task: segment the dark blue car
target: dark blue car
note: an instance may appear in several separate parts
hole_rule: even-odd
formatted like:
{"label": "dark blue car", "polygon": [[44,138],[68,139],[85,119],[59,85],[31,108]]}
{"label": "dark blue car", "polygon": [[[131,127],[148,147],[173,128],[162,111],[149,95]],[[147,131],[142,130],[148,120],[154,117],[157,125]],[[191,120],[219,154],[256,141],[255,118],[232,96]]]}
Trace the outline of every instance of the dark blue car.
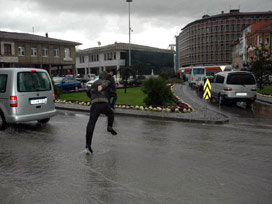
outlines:
{"label": "dark blue car", "polygon": [[61,88],[65,91],[72,90],[76,90],[77,92],[80,87],[81,89],[81,82],[75,79],[76,78],[68,77],[53,77],[53,81],[56,86]]}

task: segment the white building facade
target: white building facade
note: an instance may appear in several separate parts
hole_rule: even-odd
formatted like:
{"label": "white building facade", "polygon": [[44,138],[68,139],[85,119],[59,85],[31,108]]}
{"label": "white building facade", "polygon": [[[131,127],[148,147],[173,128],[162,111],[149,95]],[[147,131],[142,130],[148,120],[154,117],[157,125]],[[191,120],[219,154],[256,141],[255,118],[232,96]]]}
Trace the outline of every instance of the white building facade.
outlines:
{"label": "white building facade", "polygon": [[126,53],[127,49],[126,44],[122,45],[117,43],[115,44],[101,47],[91,48],[79,51],[77,51],[76,58],[76,72],[82,76],[89,74],[94,74],[98,75],[100,72],[112,69],[117,71],[121,67],[126,65]]}
{"label": "white building facade", "polygon": [[[116,43],[110,45],[98,47],[77,51],[76,56],[76,74],[80,74],[82,76],[89,74],[94,74],[98,75],[103,71],[111,70],[115,70],[115,73],[118,73],[118,71],[121,67],[128,66],[128,60],[129,44],[125,43]],[[150,74],[153,68],[156,73],[169,70],[174,71],[173,57],[174,52],[170,50],[163,49],[145,46],[133,44],[131,44],[132,62],[132,67],[139,67],[143,70],[143,74]]]}

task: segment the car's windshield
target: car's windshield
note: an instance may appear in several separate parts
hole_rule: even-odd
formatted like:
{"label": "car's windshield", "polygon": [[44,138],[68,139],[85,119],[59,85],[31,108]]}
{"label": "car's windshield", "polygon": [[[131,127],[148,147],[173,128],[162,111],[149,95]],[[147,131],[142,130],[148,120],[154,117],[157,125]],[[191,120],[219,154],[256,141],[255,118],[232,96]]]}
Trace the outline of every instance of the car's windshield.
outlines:
{"label": "car's windshield", "polygon": [[18,73],[18,91],[23,92],[42,91],[46,91],[51,90],[51,84],[48,75],[44,72],[22,72]]}
{"label": "car's windshield", "polygon": [[252,74],[246,74],[240,73],[242,74],[238,73],[234,73],[236,74],[229,74],[227,80],[227,84],[240,85],[254,85],[256,83],[255,79]]}

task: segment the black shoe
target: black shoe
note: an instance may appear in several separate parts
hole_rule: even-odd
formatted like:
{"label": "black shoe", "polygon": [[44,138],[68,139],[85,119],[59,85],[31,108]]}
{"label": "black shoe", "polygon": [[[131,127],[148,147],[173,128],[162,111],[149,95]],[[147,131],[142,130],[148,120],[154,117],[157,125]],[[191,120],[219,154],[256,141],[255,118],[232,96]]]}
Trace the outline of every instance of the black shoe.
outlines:
{"label": "black shoe", "polygon": [[117,133],[112,127],[108,127],[107,130],[109,133],[110,131],[112,135],[117,135]]}
{"label": "black shoe", "polygon": [[93,151],[90,145],[86,145],[85,149],[86,148],[85,150],[86,154],[93,154]]}

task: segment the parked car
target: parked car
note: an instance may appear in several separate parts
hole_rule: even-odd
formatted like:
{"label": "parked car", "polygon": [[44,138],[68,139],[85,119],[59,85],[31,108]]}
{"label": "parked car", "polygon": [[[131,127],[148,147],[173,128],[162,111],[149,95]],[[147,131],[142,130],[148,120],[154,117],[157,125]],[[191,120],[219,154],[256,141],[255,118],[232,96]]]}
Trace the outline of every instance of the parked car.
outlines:
{"label": "parked car", "polygon": [[8,123],[15,123],[32,121],[36,120],[41,123],[46,123],[52,117],[56,114],[55,105],[54,103],[55,97],[53,86],[49,75],[46,70],[39,69],[23,68],[1,68],[0,71],[0,129],[4,129]]}
{"label": "parked car", "polygon": [[53,81],[56,86],[61,88],[66,91],[70,90],[74,90],[78,91],[79,88],[81,88],[81,82],[72,77],[53,77]]}
{"label": "parked car", "polygon": [[145,79],[146,81],[146,77],[142,75],[138,75],[140,76],[136,76],[135,78],[132,76],[129,77],[127,81],[127,84],[130,85],[137,85],[142,84]]}
{"label": "parked car", "polygon": [[247,106],[250,106],[256,99],[256,80],[254,76],[251,72],[243,71],[232,71],[230,72],[220,72],[216,74],[212,83],[211,93],[212,97],[217,99],[220,105],[225,102],[246,102]]}
{"label": "parked car", "polygon": [[197,80],[196,78],[196,87],[195,87],[197,91],[202,90],[203,90],[204,82],[205,84],[206,79],[209,79],[210,83],[213,78],[213,76],[200,76],[200,78],[199,76]]}
{"label": "parked car", "polygon": [[87,88],[90,88],[94,82],[98,80],[99,78],[99,76],[95,76],[95,77],[91,79],[91,80],[87,82]]}

